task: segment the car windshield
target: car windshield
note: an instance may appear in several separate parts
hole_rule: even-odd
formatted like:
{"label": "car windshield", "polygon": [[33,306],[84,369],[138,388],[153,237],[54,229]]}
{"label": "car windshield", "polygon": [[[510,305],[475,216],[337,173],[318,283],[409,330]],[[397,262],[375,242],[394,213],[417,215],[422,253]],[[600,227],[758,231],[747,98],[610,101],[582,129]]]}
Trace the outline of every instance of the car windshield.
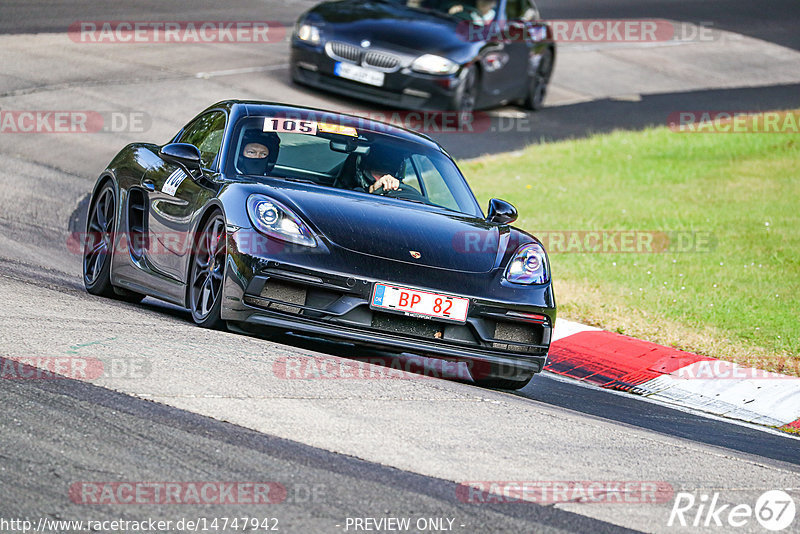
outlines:
{"label": "car windshield", "polygon": [[481,217],[481,210],[462,175],[451,159],[439,150],[426,144],[413,142],[380,132],[358,129],[310,120],[262,116],[241,118],[235,125],[226,163],[226,174],[279,178],[369,194],[370,187],[382,176],[389,175],[400,181],[399,190],[382,192],[388,196],[402,200],[426,204]]}
{"label": "car windshield", "polygon": [[432,12],[481,25],[490,23],[495,19],[497,12],[497,0],[389,0],[390,2],[407,6],[416,9]]}

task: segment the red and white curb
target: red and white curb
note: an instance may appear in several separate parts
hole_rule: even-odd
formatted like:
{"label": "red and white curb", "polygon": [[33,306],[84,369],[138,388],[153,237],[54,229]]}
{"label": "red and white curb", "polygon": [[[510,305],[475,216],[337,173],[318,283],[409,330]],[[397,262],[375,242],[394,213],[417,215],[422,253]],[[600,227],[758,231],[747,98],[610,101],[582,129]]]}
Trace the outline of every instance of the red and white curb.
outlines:
{"label": "red and white curb", "polygon": [[671,404],[736,420],[788,430],[800,430],[800,378],[740,366],[732,363],[686,352],[558,318],[548,361],[544,370],[604,388],[628,392]]}

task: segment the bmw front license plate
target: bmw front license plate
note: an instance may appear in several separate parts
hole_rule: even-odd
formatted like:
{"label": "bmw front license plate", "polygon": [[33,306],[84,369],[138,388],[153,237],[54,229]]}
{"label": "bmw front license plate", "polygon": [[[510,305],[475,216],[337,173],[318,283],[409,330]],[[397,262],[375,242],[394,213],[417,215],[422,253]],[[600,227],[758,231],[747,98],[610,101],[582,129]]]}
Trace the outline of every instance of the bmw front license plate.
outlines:
{"label": "bmw front license plate", "polygon": [[340,77],[370,85],[379,87],[383,85],[385,76],[383,72],[347,63],[337,62],[334,68],[334,73]]}
{"label": "bmw front license plate", "polygon": [[408,316],[424,318],[433,318],[465,323],[469,306],[469,299],[381,283],[375,283],[370,304],[371,308],[404,314]]}

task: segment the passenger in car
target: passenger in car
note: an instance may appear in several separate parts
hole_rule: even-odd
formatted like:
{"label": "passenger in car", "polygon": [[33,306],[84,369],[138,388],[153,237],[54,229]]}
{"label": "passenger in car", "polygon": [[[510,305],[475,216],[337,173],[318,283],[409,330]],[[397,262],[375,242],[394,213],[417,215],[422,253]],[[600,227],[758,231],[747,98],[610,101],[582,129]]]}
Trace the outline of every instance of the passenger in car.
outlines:
{"label": "passenger in car", "polygon": [[456,4],[449,8],[448,13],[451,15],[455,15],[461,13],[465,13],[465,11],[469,11],[469,18],[472,23],[482,26],[491,22],[496,18],[496,0],[477,0],[475,7],[467,5],[466,7],[462,4]]}

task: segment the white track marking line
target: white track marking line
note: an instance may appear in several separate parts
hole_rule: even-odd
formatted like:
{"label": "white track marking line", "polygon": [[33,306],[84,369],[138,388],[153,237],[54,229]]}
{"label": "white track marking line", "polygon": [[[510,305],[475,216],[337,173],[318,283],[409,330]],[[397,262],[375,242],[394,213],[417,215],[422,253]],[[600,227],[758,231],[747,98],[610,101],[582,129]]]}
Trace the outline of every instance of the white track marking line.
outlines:
{"label": "white track marking line", "polygon": [[288,62],[283,64],[271,65],[255,67],[248,67],[215,71],[203,72],[199,72],[194,75],[195,78],[208,78],[233,75],[282,70],[289,68]]}

